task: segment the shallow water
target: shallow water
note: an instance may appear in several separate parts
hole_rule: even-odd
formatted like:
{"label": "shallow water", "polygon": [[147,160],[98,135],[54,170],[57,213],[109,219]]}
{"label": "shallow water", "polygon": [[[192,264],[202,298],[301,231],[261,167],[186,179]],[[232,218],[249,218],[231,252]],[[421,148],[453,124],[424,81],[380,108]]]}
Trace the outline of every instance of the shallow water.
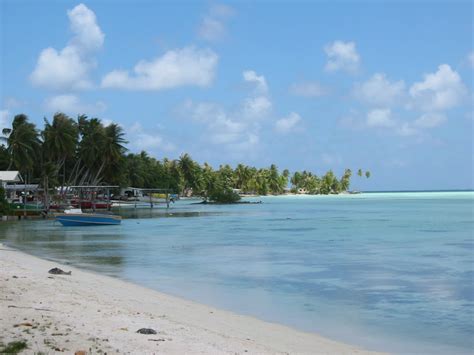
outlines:
{"label": "shallow water", "polygon": [[95,271],[122,278],[168,293],[267,320],[285,324],[372,349],[404,353],[472,353],[474,329],[474,192],[431,192],[427,193],[376,193],[346,196],[287,196],[258,198],[263,204],[222,206],[193,204],[189,201],[178,201],[169,211],[158,209],[124,213],[122,226],[98,227],[64,227],[52,221],[29,221],[0,223],[0,238],[8,244],[33,254],[91,269]]}

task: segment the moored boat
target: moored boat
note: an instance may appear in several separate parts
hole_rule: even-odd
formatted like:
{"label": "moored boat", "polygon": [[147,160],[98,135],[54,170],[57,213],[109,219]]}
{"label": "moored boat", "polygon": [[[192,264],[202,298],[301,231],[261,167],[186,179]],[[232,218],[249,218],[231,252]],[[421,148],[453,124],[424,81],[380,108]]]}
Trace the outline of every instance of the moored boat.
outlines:
{"label": "moored boat", "polygon": [[84,213],[79,209],[71,209],[64,212],[66,213],[58,214],[56,216],[56,221],[58,221],[64,226],[81,226],[104,225],[117,225],[121,223],[121,217],[116,215],[103,214],[93,213]]}

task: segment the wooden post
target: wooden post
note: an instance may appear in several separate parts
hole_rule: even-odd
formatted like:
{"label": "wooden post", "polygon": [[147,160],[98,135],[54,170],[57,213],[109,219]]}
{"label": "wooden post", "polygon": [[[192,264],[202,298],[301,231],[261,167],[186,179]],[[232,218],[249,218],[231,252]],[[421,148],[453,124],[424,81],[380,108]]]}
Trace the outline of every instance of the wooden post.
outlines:
{"label": "wooden post", "polygon": [[[24,217],[25,219],[27,214],[26,209],[26,181],[24,183],[24,194],[23,198],[24,212]],[[27,173],[26,176],[28,176]],[[26,180],[28,179],[24,179]]]}

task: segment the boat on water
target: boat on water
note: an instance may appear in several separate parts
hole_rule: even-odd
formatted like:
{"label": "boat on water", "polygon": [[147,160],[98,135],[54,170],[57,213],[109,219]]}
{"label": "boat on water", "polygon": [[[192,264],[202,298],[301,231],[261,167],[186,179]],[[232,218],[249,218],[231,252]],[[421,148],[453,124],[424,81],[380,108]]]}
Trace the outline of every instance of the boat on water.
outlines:
{"label": "boat on water", "polygon": [[65,213],[59,214],[56,215],[56,221],[58,221],[64,226],[82,226],[105,225],[116,225],[120,224],[122,219],[120,216],[114,215],[94,213],[83,213],[81,209],[70,209],[65,211]]}

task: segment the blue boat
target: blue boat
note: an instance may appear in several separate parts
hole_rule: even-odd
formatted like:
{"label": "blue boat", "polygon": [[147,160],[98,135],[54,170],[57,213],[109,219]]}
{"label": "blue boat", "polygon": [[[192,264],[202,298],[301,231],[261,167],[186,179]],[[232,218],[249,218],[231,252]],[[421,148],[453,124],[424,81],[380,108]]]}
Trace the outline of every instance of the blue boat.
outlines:
{"label": "blue boat", "polygon": [[114,215],[101,214],[93,213],[84,213],[79,209],[73,209],[69,210],[66,210],[65,213],[56,215],[56,221],[58,221],[64,226],[82,226],[105,225],[116,225],[120,224],[122,219],[120,216]]}

